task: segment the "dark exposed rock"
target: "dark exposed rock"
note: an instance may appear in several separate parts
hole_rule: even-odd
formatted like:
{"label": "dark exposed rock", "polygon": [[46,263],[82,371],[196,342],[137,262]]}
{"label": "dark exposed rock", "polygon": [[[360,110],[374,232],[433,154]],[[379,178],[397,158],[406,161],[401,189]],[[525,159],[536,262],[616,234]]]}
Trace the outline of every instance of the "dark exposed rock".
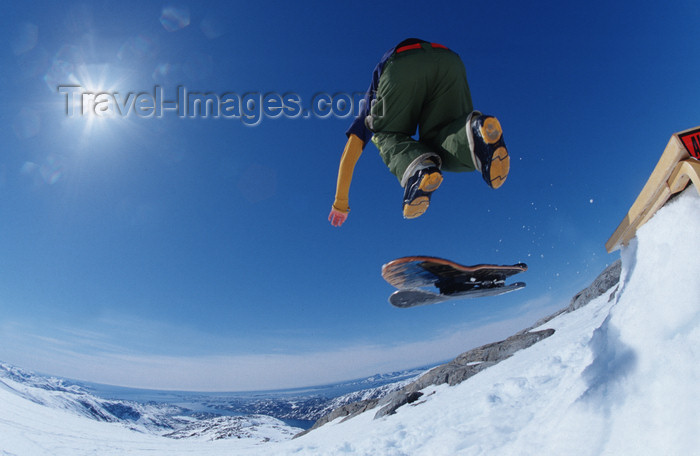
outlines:
{"label": "dark exposed rock", "polygon": [[567,311],[573,311],[584,306],[594,299],[602,295],[619,282],[621,271],[621,260],[617,260],[607,268],[595,279],[591,285],[574,296],[571,301]]}

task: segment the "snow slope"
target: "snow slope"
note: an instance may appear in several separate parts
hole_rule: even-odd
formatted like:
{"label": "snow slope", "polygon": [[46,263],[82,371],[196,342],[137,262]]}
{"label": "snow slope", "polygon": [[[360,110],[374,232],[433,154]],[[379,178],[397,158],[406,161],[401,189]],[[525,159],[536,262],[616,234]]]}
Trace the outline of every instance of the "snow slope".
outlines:
{"label": "snow slope", "polygon": [[180,441],[138,433],[112,423],[102,423],[32,402],[8,390],[0,389],[0,456],[69,455],[156,455],[293,454],[316,455],[344,454],[367,455],[528,455],[532,454],[605,455],[683,455],[698,454],[700,400],[700,282],[694,277],[700,266],[700,198],[692,187],[659,211],[653,219],[639,230],[637,239],[622,251],[623,267],[621,285],[574,312],[563,314],[537,329],[553,328],[557,331],[552,336],[453,387],[444,386],[427,388],[418,402],[399,408],[395,415],[374,420],[375,409],[342,423],[335,421],[293,441],[261,443],[242,440]]}
{"label": "snow slope", "polygon": [[694,275],[700,268],[700,198],[692,188],[664,208],[646,225],[640,229],[636,240],[622,252],[623,270],[619,289],[610,291],[577,311],[559,316],[545,325],[557,329],[555,334],[455,387],[441,387],[420,406],[399,408],[397,415],[373,422],[371,414],[321,428],[289,449],[302,450],[301,454],[349,454],[504,455],[555,454],[578,455],[683,455],[700,454],[700,283]]}

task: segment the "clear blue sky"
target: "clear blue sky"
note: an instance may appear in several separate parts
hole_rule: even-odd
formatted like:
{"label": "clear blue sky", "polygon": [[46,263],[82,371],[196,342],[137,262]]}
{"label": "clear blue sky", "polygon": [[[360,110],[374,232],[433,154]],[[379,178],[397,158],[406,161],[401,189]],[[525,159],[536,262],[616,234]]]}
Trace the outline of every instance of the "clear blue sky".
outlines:
{"label": "clear blue sky", "polygon": [[[4,2],[0,33],[0,360],[50,374],[128,386],[201,390],[233,390],[292,387],[350,378],[448,359],[473,346],[501,338],[562,306],[619,255],[605,253],[604,244],[637,195],[672,133],[700,124],[699,6],[694,2],[347,2],[100,2]],[[78,84],[92,91],[150,93],[159,85],[171,100],[180,85],[194,92],[297,93],[306,108],[315,93],[364,92],[375,64],[384,52],[405,37],[418,37],[447,45],[463,57],[476,109],[499,116],[513,161],[507,185],[491,191],[477,174],[447,174],[426,216],[408,222],[401,217],[402,190],[370,144],[357,165],[350,195],[352,213],[343,228],[333,228],[327,221],[349,118],[267,118],[253,128],[236,119],[180,118],[172,111],[161,118],[67,116],[58,85]],[[502,297],[399,310],[386,303],[392,288],[379,276],[382,263],[411,253],[444,256],[466,264],[528,262],[527,289]]]}

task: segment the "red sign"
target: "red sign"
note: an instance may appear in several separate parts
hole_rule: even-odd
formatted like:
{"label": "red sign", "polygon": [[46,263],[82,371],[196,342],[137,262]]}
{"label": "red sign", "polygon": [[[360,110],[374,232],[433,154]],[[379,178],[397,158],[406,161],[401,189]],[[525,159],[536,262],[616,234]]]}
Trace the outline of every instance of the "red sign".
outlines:
{"label": "red sign", "polygon": [[700,128],[682,134],[678,136],[691,156],[696,159],[700,160]]}

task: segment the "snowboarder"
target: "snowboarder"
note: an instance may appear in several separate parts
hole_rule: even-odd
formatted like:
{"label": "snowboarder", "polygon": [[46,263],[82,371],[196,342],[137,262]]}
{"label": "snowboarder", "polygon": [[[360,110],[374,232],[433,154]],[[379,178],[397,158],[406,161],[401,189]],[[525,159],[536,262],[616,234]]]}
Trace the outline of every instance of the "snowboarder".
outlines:
{"label": "snowboarder", "polygon": [[[442,45],[412,38],[403,41],[386,53],[376,67],[360,113],[346,132],[348,139],[340,162],[335,199],[328,219],[333,226],[341,226],[349,215],[349,189],[355,165],[365,146],[372,139],[385,163],[404,189],[403,216],[409,219],[422,215],[428,208],[432,194],[442,182],[442,171],[461,172],[480,171],[487,184],[494,189],[500,187],[507,177],[510,161],[503,137],[501,125],[496,118],[474,111],[464,65],[457,54]],[[418,128],[419,140],[412,139]]]}

